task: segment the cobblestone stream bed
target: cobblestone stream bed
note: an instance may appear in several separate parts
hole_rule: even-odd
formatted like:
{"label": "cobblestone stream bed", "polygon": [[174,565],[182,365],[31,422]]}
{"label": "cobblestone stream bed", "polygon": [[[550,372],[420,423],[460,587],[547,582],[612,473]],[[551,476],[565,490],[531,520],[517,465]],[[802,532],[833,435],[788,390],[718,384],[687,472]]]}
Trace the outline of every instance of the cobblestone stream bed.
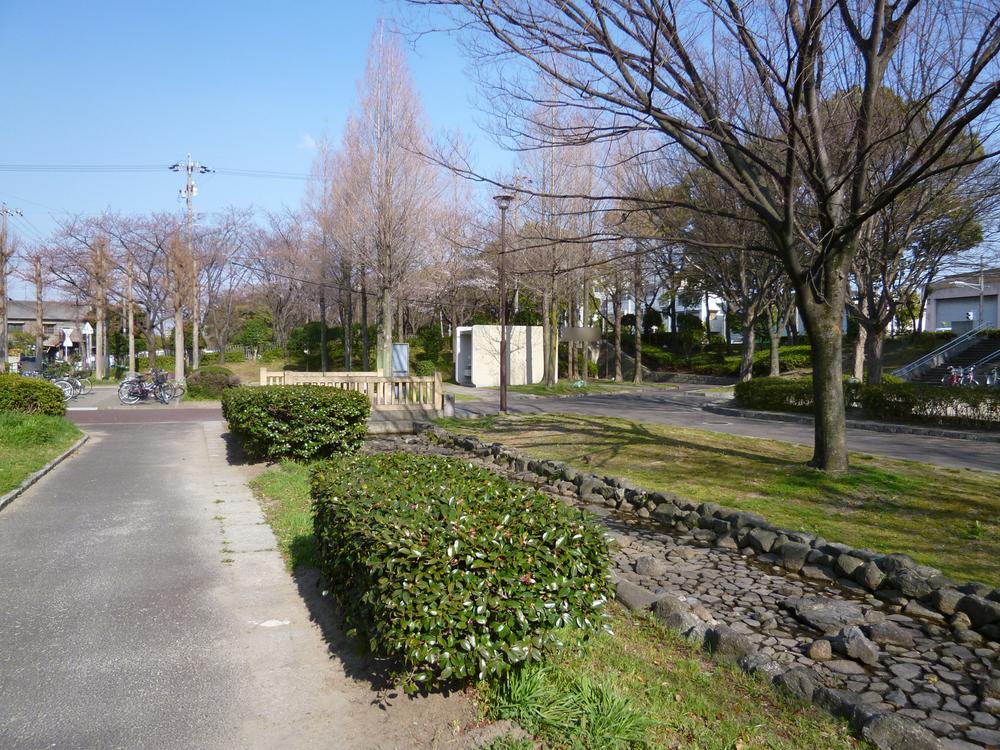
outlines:
{"label": "cobblestone stream bed", "polygon": [[652,609],[662,620],[724,657],[738,660],[742,668],[780,682],[794,692],[858,724],[876,714],[904,717],[918,724],[938,738],[932,744],[893,725],[884,744],[872,737],[878,747],[905,747],[909,750],[936,747],[960,750],[1000,747],[1000,644],[949,622],[942,614],[916,604],[886,601],[851,581],[822,574],[813,566],[801,569],[800,574],[787,572],[776,555],[758,554],[706,529],[675,530],[632,512],[619,512],[613,502],[584,503],[566,482],[554,482],[517,466],[495,461],[493,457],[416,438],[387,438],[368,442],[368,450],[401,450],[459,456],[558,496],[599,515],[618,544],[613,562],[621,600],[634,609]]}

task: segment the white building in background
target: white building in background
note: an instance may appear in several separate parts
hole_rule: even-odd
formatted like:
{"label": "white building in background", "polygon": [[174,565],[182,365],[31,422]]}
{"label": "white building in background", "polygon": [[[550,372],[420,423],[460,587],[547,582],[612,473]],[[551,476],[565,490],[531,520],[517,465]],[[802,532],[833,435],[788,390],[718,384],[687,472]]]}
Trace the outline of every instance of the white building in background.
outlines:
{"label": "white building in background", "polygon": [[[935,281],[930,285],[925,312],[924,329],[928,331],[951,329],[953,323],[959,322],[964,327],[967,323],[969,328],[978,326],[981,321],[994,328],[998,327],[998,298],[1000,298],[1000,268],[991,268],[982,272],[976,271],[949,276]],[[982,310],[980,313],[980,300],[982,300]]]}
{"label": "white building in background", "polygon": [[[497,387],[500,383],[500,325],[475,325],[455,328],[453,346],[455,366],[455,380],[458,384],[479,387]],[[541,326],[508,326],[508,385],[519,385],[540,383],[544,377],[543,358],[543,339]]]}

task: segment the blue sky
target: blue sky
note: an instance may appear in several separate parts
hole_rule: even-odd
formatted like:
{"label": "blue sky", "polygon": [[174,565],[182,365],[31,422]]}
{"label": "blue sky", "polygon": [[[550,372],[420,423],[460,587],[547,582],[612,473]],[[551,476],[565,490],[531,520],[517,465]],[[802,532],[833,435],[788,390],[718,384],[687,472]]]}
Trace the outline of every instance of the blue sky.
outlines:
{"label": "blue sky", "polygon": [[[307,173],[313,154],[309,142],[325,133],[336,143],[363,74],[370,38],[380,15],[391,20],[400,11],[395,2],[330,0],[326,2],[67,2],[24,2],[0,0],[0,70],[5,71],[0,124],[0,164],[164,164],[163,173],[117,174],[31,174],[0,172],[0,200],[25,212],[25,220],[15,220],[13,228],[30,241],[48,233],[61,215],[99,213],[107,208],[126,213],[181,210],[176,196],[184,177],[165,168],[189,153],[205,166]],[[408,49],[412,74],[433,130],[462,128],[488,173],[513,163],[512,157],[501,152],[476,128],[475,87],[465,75],[465,62],[455,42],[436,34]],[[198,213],[211,213],[232,205],[277,209],[298,204],[305,185],[299,181],[207,175],[199,180]]]}

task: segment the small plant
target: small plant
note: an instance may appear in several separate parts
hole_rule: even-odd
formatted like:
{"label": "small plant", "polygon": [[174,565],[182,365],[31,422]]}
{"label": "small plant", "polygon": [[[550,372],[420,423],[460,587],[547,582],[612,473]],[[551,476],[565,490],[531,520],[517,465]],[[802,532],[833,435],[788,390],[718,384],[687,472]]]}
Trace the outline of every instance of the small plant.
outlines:
{"label": "small plant", "polygon": [[213,399],[220,398],[227,389],[238,387],[241,380],[227,368],[215,365],[204,366],[188,375],[186,380],[188,396],[194,399]]}
{"label": "small plant", "polygon": [[378,454],[340,458],[316,469],[312,481],[314,524],[321,569],[344,610],[349,627],[377,654],[399,658],[409,688],[434,685],[445,681],[478,679],[503,673],[514,665],[532,661],[604,623],[604,607],[610,596],[607,540],[590,518],[537,491],[516,486],[482,468],[458,460],[406,454]]}
{"label": "small plant", "polygon": [[273,459],[286,457],[306,460],[354,451],[360,446],[367,431],[367,421],[370,411],[370,402],[366,396],[358,392],[315,385],[295,386],[244,387],[227,389],[222,396],[222,410],[232,432],[240,438],[250,454]]}

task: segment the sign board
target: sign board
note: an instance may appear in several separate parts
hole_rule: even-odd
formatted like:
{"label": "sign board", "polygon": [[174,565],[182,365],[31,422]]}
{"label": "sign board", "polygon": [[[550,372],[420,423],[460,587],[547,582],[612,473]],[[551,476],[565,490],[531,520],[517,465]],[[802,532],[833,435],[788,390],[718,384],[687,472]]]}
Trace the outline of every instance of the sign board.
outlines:
{"label": "sign board", "polygon": [[394,343],[392,346],[391,377],[407,377],[409,373],[409,344],[405,343]]}
{"label": "sign board", "polygon": [[94,329],[89,322],[85,322],[82,327],[81,331],[84,335],[89,336],[94,333]]}
{"label": "sign board", "polygon": [[601,340],[601,333],[599,328],[587,326],[589,327],[567,327],[562,330],[560,340],[568,342],[577,342],[596,343]]}
{"label": "sign board", "polygon": [[74,329],[70,328],[63,328],[62,331],[64,335],[64,340],[61,345],[67,350],[73,348],[73,343],[71,339],[71,335]]}

